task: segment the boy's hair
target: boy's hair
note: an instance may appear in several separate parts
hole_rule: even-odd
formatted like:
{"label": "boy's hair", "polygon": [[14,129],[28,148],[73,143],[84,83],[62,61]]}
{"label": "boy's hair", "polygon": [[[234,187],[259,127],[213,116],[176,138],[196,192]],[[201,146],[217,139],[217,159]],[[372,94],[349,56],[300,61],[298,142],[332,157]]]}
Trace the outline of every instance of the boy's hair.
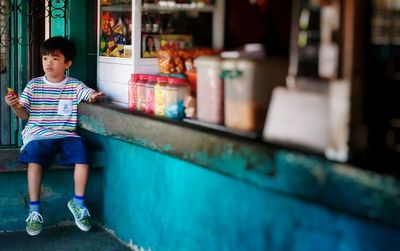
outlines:
{"label": "boy's hair", "polygon": [[54,55],[59,53],[64,55],[66,63],[68,61],[73,61],[74,58],[76,54],[76,47],[74,43],[72,41],[65,38],[61,36],[56,36],[50,38],[45,41],[44,42],[41,49],[41,55]]}

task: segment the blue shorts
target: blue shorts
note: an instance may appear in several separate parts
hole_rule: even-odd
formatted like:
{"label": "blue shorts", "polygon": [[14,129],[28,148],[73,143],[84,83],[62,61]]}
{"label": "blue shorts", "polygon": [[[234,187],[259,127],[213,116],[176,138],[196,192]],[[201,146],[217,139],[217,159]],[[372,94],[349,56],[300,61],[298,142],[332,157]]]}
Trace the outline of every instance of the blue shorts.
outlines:
{"label": "blue shorts", "polygon": [[88,159],[86,150],[84,144],[83,139],[79,137],[64,137],[66,138],[48,139],[34,140],[28,143],[21,153],[20,152],[19,160],[24,163],[36,163],[41,165],[45,167],[50,165],[54,160],[57,153],[60,153],[60,158],[57,158],[56,163],[62,165],[68,166],[76,164],[88,164]]}

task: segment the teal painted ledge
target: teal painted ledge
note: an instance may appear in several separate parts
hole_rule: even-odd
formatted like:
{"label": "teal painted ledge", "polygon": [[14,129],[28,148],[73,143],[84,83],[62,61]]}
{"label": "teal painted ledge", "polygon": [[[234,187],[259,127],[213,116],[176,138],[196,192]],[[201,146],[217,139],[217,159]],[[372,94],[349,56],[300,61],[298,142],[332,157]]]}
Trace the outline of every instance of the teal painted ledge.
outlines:
{"label": "teal painted ledge", "polygon": [[80,118],[80,127],[93,133],[121,140],[190,162],[208,169],[247,183],[260,188],[319,204],[360,217],[367,218],[384,225],[400,228],[400,181],[394,177],[382,175],[359,169],[353,166],[331,162],[319,156],[298,152],[271,145],[202,128],[180,122],[146,116],[138,113],[133,113],[126,109],[119,108],[106,103],[81,104],[79,108]]}

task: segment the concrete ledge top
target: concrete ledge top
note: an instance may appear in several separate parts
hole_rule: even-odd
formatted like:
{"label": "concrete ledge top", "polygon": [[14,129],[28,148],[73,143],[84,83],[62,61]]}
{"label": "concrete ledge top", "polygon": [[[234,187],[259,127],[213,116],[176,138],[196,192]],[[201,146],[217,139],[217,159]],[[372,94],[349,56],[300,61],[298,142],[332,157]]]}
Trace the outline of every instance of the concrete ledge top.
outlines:
{"label": "concrete ledge top", "polygon": [[335,163],[319,156],[300,152],[222,133],[217,133],[204,128],[197,127],[178,121],[150,117],[139,113],[134,113],[111,104],[104,103],[90,104],[83,103],[79,106],[80,120],[80,127],[94,133],[124,141],[157,151],[198,165],[264,189],[272,190],[315,203],[319,203],[334,209],[343,211],[373,220],[391,226],[400,227],[400,181],[395,177],[383,175],[360,169],[354,166]]}

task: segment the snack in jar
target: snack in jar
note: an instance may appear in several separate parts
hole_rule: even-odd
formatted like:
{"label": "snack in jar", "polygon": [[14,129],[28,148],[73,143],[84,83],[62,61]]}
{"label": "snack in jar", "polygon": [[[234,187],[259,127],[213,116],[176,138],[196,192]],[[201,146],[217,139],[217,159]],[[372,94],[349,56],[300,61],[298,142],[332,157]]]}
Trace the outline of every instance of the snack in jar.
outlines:
{"label": "snack in jar", "polygon": [[154,101],[155,105],[154,110],[154,114],[160,116],[164,116],[165,114],[165,105],[166,89],[168,82],[168,77],[163,76],[159,76],[158,78],[157,76],[157,82],[155,86],[154,87]]}
{"label": "snack in jar", "polygon": [[185,97],[190,95],[190,87],[188,83],[186,78],[168,77],[168,84],[166,88],[165,107],[165,117],[176,119],[180,119],[184,118],[184,101]]}

